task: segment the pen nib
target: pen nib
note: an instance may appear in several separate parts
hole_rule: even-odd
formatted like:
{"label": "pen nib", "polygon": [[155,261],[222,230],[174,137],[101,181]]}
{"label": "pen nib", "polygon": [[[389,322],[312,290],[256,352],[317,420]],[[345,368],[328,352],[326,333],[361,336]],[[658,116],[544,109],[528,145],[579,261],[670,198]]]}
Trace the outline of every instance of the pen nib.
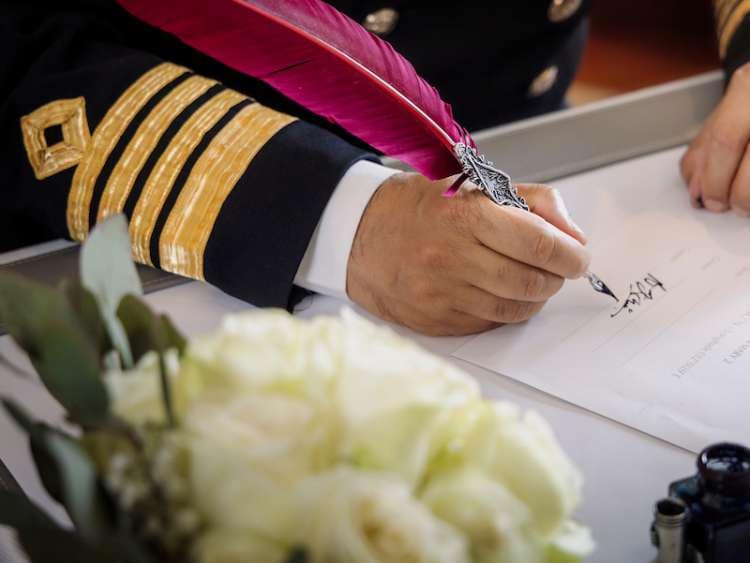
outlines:
{"label": "pen nib", "polygon": [[617,303],[619,300],[616,296],[602,280],[596,275],[591,272],[586,272],[584,275],[591,285],[594,290],[600,293],[611,296]]}

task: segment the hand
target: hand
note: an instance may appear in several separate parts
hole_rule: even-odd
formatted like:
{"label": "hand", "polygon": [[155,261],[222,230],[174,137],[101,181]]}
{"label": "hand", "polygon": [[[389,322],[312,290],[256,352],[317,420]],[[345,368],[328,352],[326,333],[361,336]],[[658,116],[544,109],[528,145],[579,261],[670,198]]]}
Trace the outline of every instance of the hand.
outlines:
{"label": "hand", "polygon": [[681,172],[688,187],[692,205],[697,208],[703,206],[710,211],[719,212],[730,210],[742,216],[750,216],[750,128],[750,62],[735,72],[725,95],[683,157],[681,163]]}
{"label": "hand", "polygon": [[362,216],[348,262],[347,291],[351,299],[375,315],[430,335],[454,335],[478,332],[506,323],[517,323],[528,319],[542,308],[545,302],[562,287],[564,278],[578,278],[586,271],[590,258],[584,246],[585,236],[569,217],[558,192],[541,185],[519,185],[519,191],[527,200],[534,214],[510,207],[498,206],[477,190],[463,190],[451,199],[440,195],[455,181],[455,177],[433,182],[417,174],[396,174],[379,187]]}

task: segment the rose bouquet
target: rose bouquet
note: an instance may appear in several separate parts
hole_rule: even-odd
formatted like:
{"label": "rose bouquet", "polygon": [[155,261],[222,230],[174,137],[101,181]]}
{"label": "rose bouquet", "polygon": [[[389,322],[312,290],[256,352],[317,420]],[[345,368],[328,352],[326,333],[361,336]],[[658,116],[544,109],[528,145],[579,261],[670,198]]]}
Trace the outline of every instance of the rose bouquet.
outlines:
{"label": "rose bouquet", "polygon": [[129,258],[125,222],[116,217],[96,228],[82,251],[82,283],[69,283],[54,291],[11,276],[0,277],[0,320],[28,355],[41,381],[67,411],[65,430],[36,421],[19,405],[5,398],[5,408],[28,435],[39,476],[50,495],[66,509],[70,525],[59,524],[16,488],[0,491],[0,524],[14,528],[21,547],[33,563],[53,561],[146,563],[343,562],[477,563],[578,561],[593,549],[589,531],[570,519],[580,496],[581,478],[542,418],[508,404],[483,401],[473,379],[413,344],[346,311],[339,317],[301,321],[281,311],[257,312],[227,317],[216,332],[186,342],[167,317],[153,313],[138,297],[138,280]]}

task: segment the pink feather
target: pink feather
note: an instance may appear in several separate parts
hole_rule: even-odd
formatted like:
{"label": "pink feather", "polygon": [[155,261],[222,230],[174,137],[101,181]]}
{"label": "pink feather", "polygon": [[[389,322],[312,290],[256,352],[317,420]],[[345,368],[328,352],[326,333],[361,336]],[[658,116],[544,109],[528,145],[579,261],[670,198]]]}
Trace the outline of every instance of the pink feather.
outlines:
{"label": "pink feather", "polygon": [[441,99],[438,92],[417,74],[413,66],[388,43],[374,35],[328,4],[319,0],[117,0],[127,11],[144,22],[176,36],[185,43],[236,70],[264,81],[286,96],[313,112],[326,118],[385,154],[405,162],[433,180],[462,171],[453,150],[454,144],[460,142],[475,146],[467,132],[454,120],[450,106]]}

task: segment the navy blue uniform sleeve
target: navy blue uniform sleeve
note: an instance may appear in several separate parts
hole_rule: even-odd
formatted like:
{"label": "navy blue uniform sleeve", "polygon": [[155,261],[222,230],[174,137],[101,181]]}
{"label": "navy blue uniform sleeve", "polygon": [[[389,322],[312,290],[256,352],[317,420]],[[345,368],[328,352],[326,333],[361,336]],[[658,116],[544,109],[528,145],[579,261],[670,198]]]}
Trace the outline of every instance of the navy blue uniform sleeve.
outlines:
{"label": "navy blue uniform sleeve", "polygon": [[736,70],[750,61],[750,0],[714,0],[715,17],[719,50],[728,81]]}
{"label": "navy blue uniform sleeve", "polygon": [[122,33],[104,11],[40,4],[11,2],[0,5],[0,167],[3,171],[0,245],[5,249],[61,236],[82,242],[96,222],[116,213],[127,214],[134,256],[139,262],[213,284],[235,296],[261,306],[289,306],[293,280],[309,240],[335,186],[352,163],[370,154],[324,129],[256,102],[247,92],[225,86],[219,77],[195,71],[188,61],[168,59],[157,49],[143,49],[120,39]]}

